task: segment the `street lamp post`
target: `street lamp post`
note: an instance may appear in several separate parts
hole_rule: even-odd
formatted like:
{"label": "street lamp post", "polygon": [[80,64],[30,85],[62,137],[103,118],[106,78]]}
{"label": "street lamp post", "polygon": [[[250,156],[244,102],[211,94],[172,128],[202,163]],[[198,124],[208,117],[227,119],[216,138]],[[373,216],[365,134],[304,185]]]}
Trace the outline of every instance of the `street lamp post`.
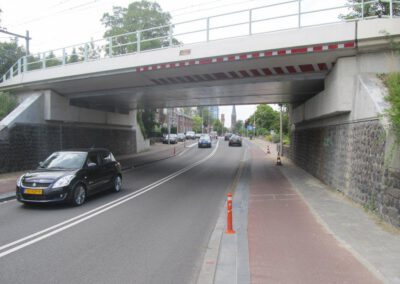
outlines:
{"label": "street lamp post", "polygon": [[254,137],[256,137],[256,112],[254,112],[254,118],[253,125]]}
{"label": "street lamp post", "polygon": [[283,150],[283,129],[282,112],[282,104],[279,104],[280,108],[280,143],[279,156],[282,156]]}
{"label": "street lamp post", "polygon": [[167,111],[167,133],[168,131],[167,136],[167,141],[169,145],[170,143],[170,135],[171,127],[171,123],[170,119],[171,121],[170,112],[170,108],[168,108]]}

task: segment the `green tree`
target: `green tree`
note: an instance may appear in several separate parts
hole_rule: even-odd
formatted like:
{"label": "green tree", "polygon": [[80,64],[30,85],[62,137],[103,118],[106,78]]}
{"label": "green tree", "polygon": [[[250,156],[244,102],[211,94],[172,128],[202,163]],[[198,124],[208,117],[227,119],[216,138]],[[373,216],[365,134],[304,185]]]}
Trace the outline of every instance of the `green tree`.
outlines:
{"label": "green tree", "polygon": [[[255,113],[256,121],[256,133],[259,135],[266,135],[272,130],[277,133],[281,132],[280,131],[280,112],[274,110],[270,105],[263,104],[258,105]],[[282,122],[283,120],[283,134],[287,134],[289,130],[289,124],[288,109],[285,105],[283,108]],[[253,127],[254,121],[254,114],[248,118],[245,123],[245,127],[247,128],[247,125],[252,125]]]}
{"label": "green tree", "polygon": [[8,93],[4,92],[0,92],[0,121],[6,116],[17,106],[17,102],[16,98]]}
{"label": "green tree", "polygon": [[[276,130],[276,125],[280,126],[279,125],[279,112],[275,111],[271,106],[265,104],[261,104],[259,105],[258,105],[255,113],[256,123],[256,129],[261,128],[259,129],[263,128],[269,130]],[[254,126],[254,114],[247,120],[249,124]]]}
{"label": "green tree", "polygon": [[[136,42],[138,39],[135,31],[142,30],[146,30],[155,27],[163,27],[146,31],[145,31],[140,34],[141,45],[140,46],[140,50],[145,50],[164,47],[169,45],[169,27],[171,24],[171,15],[167,12],[163,12],[159,4],[155,2],[150,2],[145,0],[133,2],[126,8],[118,6],[113,7],[113,12],[104,14],[101,20],[102,23],[107,29],[104,35],[105,38],[116,36],[113,40],[113,54],[122,54],[136,52],[137,48]],[[117,35],[132,33],[128,35],[119,36]],[[106,48],[105,52],[109,53],[109,48]],[[173,42],[175,44],[179,42],[174,39]]]}
{"label": "green tree", "polygon": [[32,70],[41,69],[42,67],[42,61],[40,57],[38,56],[29,55],[27,58],[27,69],[28,71]]}
{"label": "green tree", "polygon": [[244,122],[242,120],[238,120],[235,125],[235,128],[233,132],[235,133],[242,134],[243,136],[244,132]]}
{"label": "green tree", "polygon": [[155,121],[155,110],[153,109],[142,109],[144,110],[139,110],[137,113],[137,120],[140,127],[142,131],[143,137],[147,138],[151,137],[154,131],[157,124]]}
{"label": "green tree", "polygon": [[222,135],[224,132],[224,128],[220,120],[219,119],[215,119],[217,120],[214,120],[213,125],[213,131],[215,131],[219,134],[217,135]]}
{"label": "green tree", "polygon": [[70,56],[69,55],[67,62],[70,63],[79,62],[80,60],[75,48],[74,47]]}
{"label": "green tree", "polygon": [[4,75],[14,64],[20,58],[25,55],[25,51],[22,47],[18,46],[16,42],[0,42],[0,75]]}
{"label": "green tree", "polygon": [[61,64],[61,61],[56,58],[52,50],[46,57],[46,67],[48,67],[57,66]]}
{"label": "green tree", "polygon": [[[386,16],[390,15],[390,0],[381,0],[377,2],[371,3],[364,3],[364,7],[362,7],[363,0],[347,0],[348,5],[352,5],[359,4],[359,5],[348,7],[351,11],[347,14],[340,14],[338,18],[345,19],[352,19],[364,17],[379,16],[386,15]],[[400,4],[396,3],[393,3],[393,16],[400,16]],[[363,1],[366,2],[371,2],[369,1]]]}
{"label": "green tree", "polygon": [[100,56],[101,49],[100,47],[96,47],[95,42],[94,44],[93,39],[90,43],[85,45],[78,48],[80,57],[83,59],[86,57],[87,61],[88,60],[98,59]]}
{"label": "green tree", "polygon": [[192,118],[193,120],[192,128],[194,132],[199,133],[203,132],[202,131],[202,119],[201,117],[196,115]]}

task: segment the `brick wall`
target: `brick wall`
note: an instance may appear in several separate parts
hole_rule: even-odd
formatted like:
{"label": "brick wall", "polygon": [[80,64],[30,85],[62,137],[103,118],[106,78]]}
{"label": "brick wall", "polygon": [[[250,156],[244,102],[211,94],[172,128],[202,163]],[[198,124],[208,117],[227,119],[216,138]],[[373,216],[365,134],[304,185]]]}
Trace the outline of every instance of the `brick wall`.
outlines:
{"label": "brick wall", "polygon": [[99,147],[109,148],[115,155],[134,153],[136,152],[136,134],[134,130],[111,129],[91,127],[81,127],[74,125],[55,125],[45,124],[41,125],[35,124],[16,124],[13,128],[9,129],[5,139],[0,141],[0,173],[25,170],[37,167],[39,161],[41,161],[53,152],[61,149]]}
{"label": "brick wall", "polygon": [[298,129],[292,134],[291,149],[285,149],[284,155],[292,159],[296,164],[335,189],[342,192],[354,200],[379,213],[388,221],[396,226],[400,226],[400,173],[396,173],[385,168],[385,146],[386,136],[385,131],[378,120],[306,129]]}

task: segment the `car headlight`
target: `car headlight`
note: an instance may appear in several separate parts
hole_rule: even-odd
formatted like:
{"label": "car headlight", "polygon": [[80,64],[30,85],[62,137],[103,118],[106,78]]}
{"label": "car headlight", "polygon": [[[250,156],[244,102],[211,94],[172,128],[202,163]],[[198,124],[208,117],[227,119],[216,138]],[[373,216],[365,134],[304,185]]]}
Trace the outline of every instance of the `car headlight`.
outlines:
{"label": "car headlight", "polygon": [[62,177],[55,182],[52,187],[55,188],[68,186],[72,180],[75,176],[76,175],[68,175],[63,177]]}
{"label": "car headlight", "polygon": [[19,177],[17,181],[17,186],[20,187],[21,187],[23,177],[25,176],[23,175]]}

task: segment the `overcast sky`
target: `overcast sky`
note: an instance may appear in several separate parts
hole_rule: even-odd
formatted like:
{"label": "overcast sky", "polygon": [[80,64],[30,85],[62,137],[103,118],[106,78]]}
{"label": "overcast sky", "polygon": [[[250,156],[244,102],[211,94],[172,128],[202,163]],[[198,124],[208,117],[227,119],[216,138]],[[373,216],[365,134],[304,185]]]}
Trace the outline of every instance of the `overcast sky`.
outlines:
{"label": "overcast sky", "polygon": [[[1,21],[0,26],[11,32],[22,34],[28,29],[32,38],[30,48],[32,53],[41,52],[81,43],[102,38],[105,30],[100,20],[105,12],[111,12],[113,6],[120,6],[127,7],[132,0],[30,0],[0,0],[0,8],[3,12],[0,16]],[[164,11],[168,11],[172,16],[172,22],[177,23],[189,20],[211,16],[229,12],[264,6],[276,3],[287,2],[287,0],[166,0],[157,0]],[[335,7],[345,4],[346,0],[302,0],[302,11],[309,11],[331,7]],[[337,18],[338,14],[345,10],[334,10],[305,16],[303,23],[312,24]],[[258,10],[260,14],[283,15],[289,13],[296,7],[296,3],[277,8],[267,8],[270,10]],[[237,106],[237,118],[244,120],[254,112],[256,106]],[[221,107],[219,112],[225,114],[228,128],[230,125],[231,107]],[[284,21],[272,23],[277,27],[285,27],[290,21],[287,17]],[[6,35],[0,33],[0,41],[9,40]],[[257,17],[257,13],[253,14]],[[228,17],[225,21],[229,21]]]}

